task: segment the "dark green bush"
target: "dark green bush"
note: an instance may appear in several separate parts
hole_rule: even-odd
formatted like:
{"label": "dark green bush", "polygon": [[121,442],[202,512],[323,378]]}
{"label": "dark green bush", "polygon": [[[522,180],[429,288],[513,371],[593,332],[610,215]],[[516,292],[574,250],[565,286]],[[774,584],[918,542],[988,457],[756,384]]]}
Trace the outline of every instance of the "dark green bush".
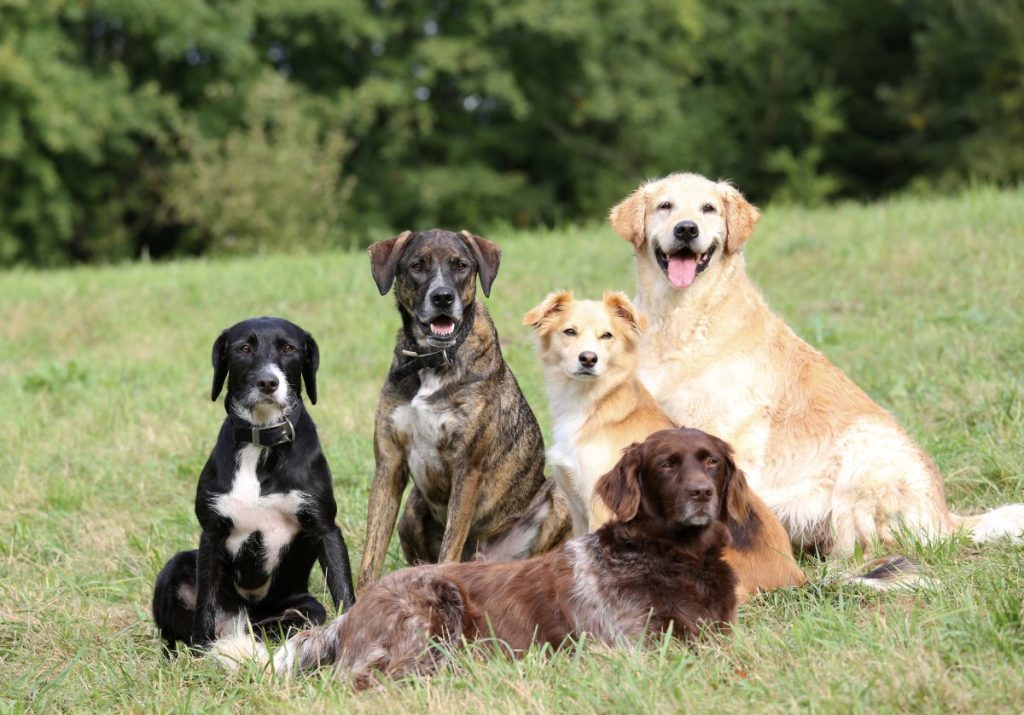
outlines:
{"label": "dark green bush", "polygon": [[1024,0],[759,0],[561,0],[335,0],[151,0],[0,0],[0,264],[52,265],[138,256],[352,245],[400,228],[436,225],[482,230],[494,223],[523,226],[600,218],[612,203],[643,178],[685,168],[732,179],[755,199],[818,203],[840,197],[871,198],[910,187],[947,190],[972,180],[1013,184],[1024,175]]}

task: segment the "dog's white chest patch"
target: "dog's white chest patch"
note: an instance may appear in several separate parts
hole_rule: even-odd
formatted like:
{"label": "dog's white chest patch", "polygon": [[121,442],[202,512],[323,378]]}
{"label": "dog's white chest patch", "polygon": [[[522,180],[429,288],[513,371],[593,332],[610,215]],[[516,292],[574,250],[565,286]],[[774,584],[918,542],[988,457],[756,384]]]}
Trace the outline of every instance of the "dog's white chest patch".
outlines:
{"label": "dog's white chest patch", "polygon": [[296,489],[285,493],[261,495],[257,469],[262,449],[253,445],[246,445],[236,455],[237,466],[230,492],[217,496],[213,502],[213,508],[220,515],[231,520],[232,527],[225,546],[232,556],[236,556],[244,543],[254,532],[261,532],[263,541],[264,572],[272,574],[279,564],[283,550],[302,529],[297,517],[308,495]]}
{"label": "dog's white chest patch", "polygon": [[410,402],[395,409],[392,414],[392,423],[397,433],[406,439],[408,446],[408,468],[415,483],[421,488],[430,473],[444,471],[444,463],[439,446],[449,435],[450,414],[430,402],[429,398],[441,387],[441,378],[436,369],[425,369],[420,371],[421,384],[417,393]]}

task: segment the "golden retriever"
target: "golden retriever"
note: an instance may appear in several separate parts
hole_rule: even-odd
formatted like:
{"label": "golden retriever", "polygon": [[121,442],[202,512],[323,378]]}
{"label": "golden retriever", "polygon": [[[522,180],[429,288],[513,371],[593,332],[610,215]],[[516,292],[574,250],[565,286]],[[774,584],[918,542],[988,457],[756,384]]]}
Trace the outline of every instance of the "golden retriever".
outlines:
{"label": "golden retriever", "polygon": [[1024,505],[1008,505],[974,517],[952,514],[946,505],[941,474],[890,414],[873,402],[854,382],[798,336],[769,307],[746,273],[742,247],[753,231],[760,214],[734,186],[689,173],[678,173],[643,184],[609,212],[612,228],[635,247],[638,285],[637,304],[652,324],[640,347],[639,377],[675,421],[716,434],[730,443],[751,485],[781,519],[795,544],[825,553],[850,554],[857,545],[869,550],[877,540],[888,544],[902,528],[926,541],[966,528],[975,541],[1024,536]]}
{"label": "golden retriever", "polygon": [[[570,292],[554,292],[527,313],[522,321],[534,329],[553,420],[554,441],[546,456],[554,478],[571,505],[574,536],[582,536],[599,528],[613,518],[612,509],[594,493],[599,479],[613,468],[626,448],[656,432],[676,426],[636,377],[638,345],[647,322],[623,293],[606,292],[602,301],[576,300]],[[744,602],[760,590],[801,585],[807,580],[793,558],[788,534],[765,503],[748,489],[741,471],[735,474],[727,508],[732,546],[725,549],[725,559],[737,574],[737,601]],[[719,450],[733,469],[730,451],[724,444]]]}

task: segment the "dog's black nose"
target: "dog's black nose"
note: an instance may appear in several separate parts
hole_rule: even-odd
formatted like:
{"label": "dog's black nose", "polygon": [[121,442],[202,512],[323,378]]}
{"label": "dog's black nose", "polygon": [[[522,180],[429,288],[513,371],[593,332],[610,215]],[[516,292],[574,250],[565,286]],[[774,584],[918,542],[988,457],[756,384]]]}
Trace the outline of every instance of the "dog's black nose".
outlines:
{"label": "dog's black nose", "polygon": [[455,295],[454,291],[447,289],[439,289],[432,293],[430,297],[431,302],[435,307],[444,309],[449,307],[455,302]]}
{"label": "dog's black nose", "polygon": [[691,488],[689,491],[690,498],[694,501],[701,502],[709,502],[713,494],[713,488],[709,485],[707,486],[703,486]]}
{"label": "dog's black nose", "polygon": [[696,223],[687,219],[675,225],[673,232],[676,238],[685,242],[689,242],[695,240],[699,235],[699,229]]}
{"label": "dog's black nose", "polygon": [[265,375],[258,378],[256,384],[258,389],[265,394],[270,394],[276,391],[279,385],[279,381],[277,377],[272,375]]}
{"label": "dog's black nose", "polygon": [[584,351],[579,354],[578,358],[581,365],[586,368],[592,368],[597,364],[598,360],[597,354],[591,351]]}

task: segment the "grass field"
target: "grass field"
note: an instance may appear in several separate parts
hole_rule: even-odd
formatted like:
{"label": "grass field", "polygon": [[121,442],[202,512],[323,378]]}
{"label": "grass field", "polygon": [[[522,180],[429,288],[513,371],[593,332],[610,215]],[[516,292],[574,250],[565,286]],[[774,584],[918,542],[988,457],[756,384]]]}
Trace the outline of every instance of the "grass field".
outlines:
{"label": "grass field", "polygon": [[[361,555],[367,491],[372,473],[372,414],[398,323],[391,298],[378,297],[363,254],[329,254],[0,274],[0,392],[5,398],[0,443],[0,710],[57,710],[373,712],[681,712],[815,711],[820,712],[1020,712],[1024,706],[1024,573],[1021,547],[948,542],[929,548],[905,544],[940,584],[929,593],[881,595],[830,582],[764,596],[742,608],[733,636],[692,649],[673,644],[628,651],[587,646],[511,661],[459,656],[448,673],[355,696],[326,676],[279,682],[254,672],[230,675],[203,659],[164,660],[148,611],[154,575],[171,552],[195,544],[199,532],[191,509],[196,480],[224,411],[209,401],[210,347],[220,328],[250,315],[282,314],[312,331],[321,344],[320,404],[311,409],[334,474],[340,521],[356,566]],[[771,208],[748,245],[748,267],[776,310],[904,423],[940,464],[952,505],[964,511],[1024,498],[1024,192],[977,191],[946,200],[903,199],[881,204],[816,210]],[[567,287],[592,298],[608,287],[633,292],[631,249],[604,225],[564,232],[492,235],[504,249],[502,268],[489,301],[508,358],[547,434],[550,427],[538,366],[520,316],[549,290]],[[801,562],[815,580],[850,564]],[[392,544],[388,568],[399,567],[397,541]]]}

